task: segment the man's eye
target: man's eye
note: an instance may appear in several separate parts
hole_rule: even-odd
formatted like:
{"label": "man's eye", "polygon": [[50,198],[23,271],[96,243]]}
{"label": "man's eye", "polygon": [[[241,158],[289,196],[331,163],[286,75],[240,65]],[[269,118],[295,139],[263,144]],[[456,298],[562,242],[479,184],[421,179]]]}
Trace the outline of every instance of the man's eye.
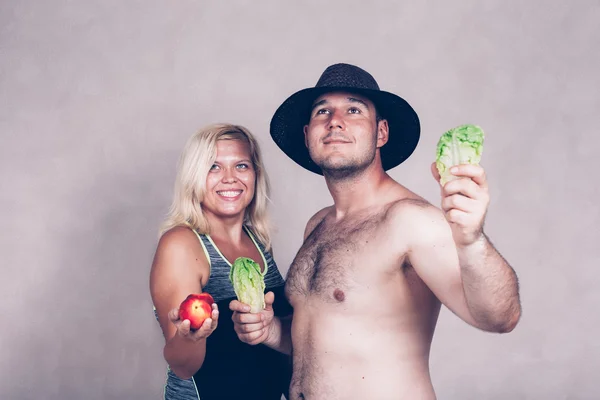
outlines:
{"label": "man's eye", "polygon": [[325,109],[321,109],[317,111],[317,114],[325,114],[329,112],[329,110]]}
{"label": "man's eye", "polygon": [[360,109],[356,108],[355,109],[354,107],[349,109],[349,113],[354,114],[359,114],[361,112]]}

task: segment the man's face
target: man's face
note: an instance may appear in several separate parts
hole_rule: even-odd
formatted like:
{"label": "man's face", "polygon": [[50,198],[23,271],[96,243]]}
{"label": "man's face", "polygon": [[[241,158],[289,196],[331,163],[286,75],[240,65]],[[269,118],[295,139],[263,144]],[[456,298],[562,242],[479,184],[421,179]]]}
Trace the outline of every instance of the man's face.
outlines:
{"label": "man's face", "polygon": [[335,92],[324,94],[315,100],[310,117],[309,124],[304,127],[305,141],[311,157],[315,163],[323,169],[325,173],[349,175],[365,169],[372,163],[377,154],[377,149],[387,142],[387,122],[384,120],[377,123],[375,106],[371,101],[362,96],[348,93]]}

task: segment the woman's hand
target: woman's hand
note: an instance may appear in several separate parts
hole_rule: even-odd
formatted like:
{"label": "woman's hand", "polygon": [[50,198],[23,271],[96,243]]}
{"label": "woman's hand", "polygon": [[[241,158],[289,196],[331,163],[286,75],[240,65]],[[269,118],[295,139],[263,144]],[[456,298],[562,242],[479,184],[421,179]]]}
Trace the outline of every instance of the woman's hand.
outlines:
{"label": "woman's hand", "polygon": [[179,309],[175,308],[170,311],[168,315],[170,321],[176,326],[177,330],[176,336],[178,335],[185,339],[193,341],[197,341],[205,339],[217,328],[219,313],[217,304],[213,302],[211,317],[206,319],[198,330],[192,330],[190,326],[190,321],[186,319],[182,321],[179,317]]}

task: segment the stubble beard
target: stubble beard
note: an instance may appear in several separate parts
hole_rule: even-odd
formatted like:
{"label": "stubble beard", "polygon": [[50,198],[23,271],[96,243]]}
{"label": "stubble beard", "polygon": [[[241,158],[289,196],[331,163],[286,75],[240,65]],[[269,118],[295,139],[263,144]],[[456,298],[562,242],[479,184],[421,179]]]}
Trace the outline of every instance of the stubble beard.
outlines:
{"label": "stubble beard", "polygon": [[329,180],[334,182],[339,181],[347,181],[359,176],[372,164],[375,158],[376,151],[376,144],[373,143],[372,147],[367,150],[359,157],[341,160],[339,161],[334,161],[327,158],[320,160],[316,163],[322,170],[325,177]]}

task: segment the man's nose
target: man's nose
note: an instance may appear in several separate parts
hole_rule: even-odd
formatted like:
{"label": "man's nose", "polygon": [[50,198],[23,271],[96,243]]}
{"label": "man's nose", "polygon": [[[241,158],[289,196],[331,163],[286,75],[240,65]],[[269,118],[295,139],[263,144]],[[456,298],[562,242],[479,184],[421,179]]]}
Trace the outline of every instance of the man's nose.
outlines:
{"label": "man's nose", "polygon": [[335,110],[337,111],[332,112],[331,117],[329,121],[329,129],[336,129],[336,128],[340,129],[344,129],[345,126],[343,117],[341,111]]}

